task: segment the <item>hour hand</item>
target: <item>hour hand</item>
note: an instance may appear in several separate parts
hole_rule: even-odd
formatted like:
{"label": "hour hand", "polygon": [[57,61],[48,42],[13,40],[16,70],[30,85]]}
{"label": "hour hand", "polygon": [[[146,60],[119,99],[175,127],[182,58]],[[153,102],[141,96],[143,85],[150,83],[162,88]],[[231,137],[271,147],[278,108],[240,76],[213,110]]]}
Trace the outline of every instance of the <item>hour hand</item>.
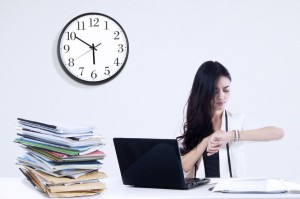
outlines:
{"label": "hour hand", "polygon": [[[78,37],[76,35],[75,38],[87,45],[91,48],[93,48],[91,49],[96,48],[92,46]],[[95,50],[97,49],[93,49]]]}

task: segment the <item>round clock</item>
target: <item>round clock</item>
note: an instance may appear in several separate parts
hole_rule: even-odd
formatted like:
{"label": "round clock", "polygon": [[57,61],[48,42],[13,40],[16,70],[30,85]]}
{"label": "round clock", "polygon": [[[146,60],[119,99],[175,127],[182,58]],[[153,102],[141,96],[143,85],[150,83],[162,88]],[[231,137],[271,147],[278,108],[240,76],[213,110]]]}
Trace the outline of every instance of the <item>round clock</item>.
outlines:
{"label": "round clock", "polygon": [[86,13],[73,18],[64,28],[59,36],[58,49],[58,55],[61,66],[68,75],[79,82],[89,84],[97,84],[105,82],[116,76],[122,69],[126,63],[129,51],[129,45],[127,36],[124,30],[118,22],[112,18],[106,15],[98,13]]}

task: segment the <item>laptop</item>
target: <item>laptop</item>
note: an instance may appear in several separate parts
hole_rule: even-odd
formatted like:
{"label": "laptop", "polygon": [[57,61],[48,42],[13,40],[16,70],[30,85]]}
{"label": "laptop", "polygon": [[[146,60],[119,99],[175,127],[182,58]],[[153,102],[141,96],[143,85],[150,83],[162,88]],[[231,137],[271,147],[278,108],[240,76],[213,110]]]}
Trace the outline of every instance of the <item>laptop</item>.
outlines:
{"label": "laptop", "polygon": [[185,179],[184,177],[178,145],[177,140],[175,139],[159,139],[137,138],[114,138],[113,140],[121,173],[123,184],[139,187],[158,188],[181,189],[188,189],[208,183],[211,180],[206,178],[200,179],[199,178]]}

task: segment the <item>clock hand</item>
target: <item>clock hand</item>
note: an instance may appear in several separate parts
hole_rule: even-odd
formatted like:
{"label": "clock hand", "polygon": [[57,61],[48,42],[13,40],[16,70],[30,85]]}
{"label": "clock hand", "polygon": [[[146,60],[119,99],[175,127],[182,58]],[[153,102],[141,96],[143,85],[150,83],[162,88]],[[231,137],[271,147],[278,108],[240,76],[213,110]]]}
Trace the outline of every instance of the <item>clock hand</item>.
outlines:
{"label": "clock hand", "polygon": [[99,46],[100,45],[102,44],[100,42],[99,44],[95,46],[95,48]]}
{"label": "clock hand", "polygon": [[81,57],[91,51],[92,49],[90,47],[90,49],[81,55],[74,59],[75,60],[79,59]]}
{"label": "clock hand", "polygon": [[94,49],[96,48],[92,46],[78,37],[76,35],[75,38],[76,38],[80,41],[87,45],[91,48],[95,48],[93,49],[96,50],[98,49]]}
{"label": "clock hand", "polygon": [[[90,48],[90,49],[76,58],[73,60],[76,60],[83,56],[92,50],[94,49],[91,47]],[[97,47],[102,44],[100,42],[98,45],[94,46],[95,50],[97,50],[96,47]]]}
{"label": "clock hand", "polygon": [[93,51],[93,63],[95,66],[95,51],[96,49],[93,43],[92,46],[93,47],[91,47]]}

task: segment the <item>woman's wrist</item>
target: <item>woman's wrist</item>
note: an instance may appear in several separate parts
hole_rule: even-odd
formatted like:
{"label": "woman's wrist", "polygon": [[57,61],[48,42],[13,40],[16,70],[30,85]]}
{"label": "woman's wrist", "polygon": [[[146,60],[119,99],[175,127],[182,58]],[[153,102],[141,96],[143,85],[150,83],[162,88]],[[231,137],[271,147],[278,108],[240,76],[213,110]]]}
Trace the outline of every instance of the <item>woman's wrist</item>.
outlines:
{"label": "woman's wrist", "polygon": [[206,137],[194,148],[195,152],[199,154],[200,156],[203,152],[204,151],[205,151],[208,146],[209,141],[211,136],[208,136]]}
{"label": "woman's wrist", "polygon": [[238,130],[233,130],[229,132],[229,141],[239,142],[240,140],[240,131]]}
{"label": "woman's wrist", "polygon": [[200,147],[200,148],[204,147],[206,149],[210,140],[210,137],[212,136],[208,136],[204,138],[197,146],[197,148]]}
{"label": "woman's wrist", "polygon": [[205,147],[206,146],[207,147],[211,138],[211,135],[210,135],[204,138]]}
{"label": "woman's wrist", "polygon": [[235,130],[235,140],[233,141],[238,142],[240,141],[240,131],[239,130]]}

